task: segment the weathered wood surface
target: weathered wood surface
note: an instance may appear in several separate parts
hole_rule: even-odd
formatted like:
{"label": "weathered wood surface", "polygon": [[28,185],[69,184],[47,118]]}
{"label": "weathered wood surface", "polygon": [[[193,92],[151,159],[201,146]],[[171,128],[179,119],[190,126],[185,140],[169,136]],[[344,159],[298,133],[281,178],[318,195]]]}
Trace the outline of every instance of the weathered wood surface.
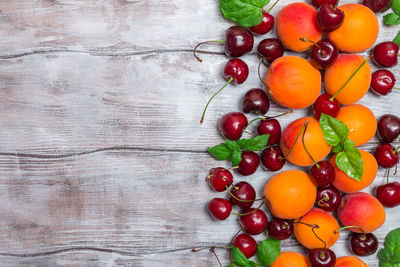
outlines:
{"label": "weathered wood surface", "polygon": [[[247,89],[261,86],[256,74],[257,57],[253,54],[244,57],[251,71],[248,81],[241,86],[230,86],[210,107],[204,125],[199,127],[199,119],[203,106],[212,93],[224,83],[220,73],[226,59],[219,46],[204,47],[214,53],[201,54],[203,64],[196,62],[189,51],[197,41],[222,38],[230,23],[222,19],[217,9],[217,1],[186,1],[182,0],[158,1],[88,1],[2,0],[0,4],[0,98],[0,195],[1,202],[0,237],[0,266],[215,266],[217,261],[207,252],[191,253],[189,248],[215,244],[227,244],[239,227],[232,216],[227,222],[212,222],[205,210],[206,202],[217,195],[203,182],[209,168],[229,163],[216,161],[204,152],[207,146],[215,144],[221,140],[215,128],[216,122],[223,113],[239,109],[239,100]],[[387,97],[377,97],[369,92],[360,102],[372,109],[377,117],[386,113],[400,114],[399,95],[395,92]],[[381,241],[389,230],[400,226],[400,207],[388,210],[386,224],[376,232]],[[262,185],[271,174],[260,169],[249,179],[236,174],[235,180],[251,180],[261,194]],[[400,27],[382,27],[379,40],[392,39]],[[283,125],[310,112],[306,110],[296,112],[280,119]],[[338,255],[349,254],[343,236],[334,248]],[[283,250],[299,250],[295,239],[283,242]],[[371,266],[377,266],[376,255],[364,259]],[[273,104],[269,114],[281,113],[284,109]],[[384,172],[380,170],[374,185],[382,184]],[[365,149],[372,152],[377,142],[375,138]],[[228,257],[224,251],[218,251],[225,264]],[[289,2],[282,0],[272,13]],[[397,65],[392,71],[397,75],[400,69]],[[295,168],[289,164],[284,169]]]}

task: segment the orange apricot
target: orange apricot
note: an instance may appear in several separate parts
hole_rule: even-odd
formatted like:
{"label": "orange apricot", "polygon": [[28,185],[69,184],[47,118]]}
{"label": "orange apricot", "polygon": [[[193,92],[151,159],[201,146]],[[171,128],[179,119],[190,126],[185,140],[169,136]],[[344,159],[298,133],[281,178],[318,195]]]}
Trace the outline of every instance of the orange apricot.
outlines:
{"label": "orange apricot", "polygon": [[307,257],[297,252],[294,252],[286,251],[281,253],[275,261],[269,266],[272,267],[311,267],[311,265]]}
{"label": "orange apricot", "polygon": [[377,18],[373,12],[366,6],[359,4],[346,4],[339,7],[344,13],[344,20],[342,25],[337,29],[329,33],[328,36],[337,46],[339,50],[349,53],[356,53],[364,51],[372,47],[377,39],[379,31],[379,26]]}
{"label": "orange apricot", "polygon": [[368,267],[368,265],[363,261],[357,257],[353,256],[344,256],[336,259],[336,262],[334,267]]}
{"label": "orange apricot", "polygon": [[305,172],[298,170],[288,170],[279,173],[271,177],[267,182],[264,188],[264,192],[265,200],[272,214],[276,217],[286,219],[292,219],[300,217],[307,213],[313,206],[316,198],[316,187],[313,183],[311,177]]}

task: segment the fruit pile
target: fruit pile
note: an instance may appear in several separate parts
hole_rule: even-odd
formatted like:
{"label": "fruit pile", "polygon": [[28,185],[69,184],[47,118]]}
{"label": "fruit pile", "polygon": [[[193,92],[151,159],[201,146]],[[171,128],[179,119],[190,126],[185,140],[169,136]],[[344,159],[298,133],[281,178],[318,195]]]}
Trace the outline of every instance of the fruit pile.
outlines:
{"label": "fruit pile", "polygon": [[[311,4],[299,2],[291,3],[283,7],[275,18],[269,13],[276,3],[267,11],[263,10],[269,0],[218,0],[222,14],[239,25],[230,27],[226,33],[226,39],[203,42],[196,46],[193,52],[195,57],[201,62],[196,52],[197,48],[205,43],[216,42],[225,43],[225,54],[231,58],[224,67],[223,76],[228,82],[212,96],[205,106],[200,122],[204,122],[209,104],[229,83],[240,84],[245,82],[249,73],[248,65],[239,57],[252,51],[254,44],[253,34],[261,35],[269,33],[275,24],[277,37],[264,39],[257,45],[257,51],[260,56],[258,75],[266,89],[253,88],[243,96],[241,106],[243,112],[226,113],[218,122],[218,128],[225,141],[209,148],[208,152],[218,160],[229,160],[233,163],[230,169],[219,167],[211,169],[206,179],[212,189],[218,192],[227,192],[229,198],[214,198],[208,204],[208,211],[215,220],[226,220],[231,214],[239,217],[240,229],[227,248],[232,249],[230,266],[272,266],[276,267],[293,266],[368,266],[356,256],[374,255],[378,248],[378,241],[373,232],[383,225],[385,218],[385,207],[391,208],[400,205],[400,182],[389,182],[389,170],[398,164],[400,146],[392,144],[398,141],[400,130],[400,118],[393,114],[384,115],[377,121],[372,111],[364,105],[356,104],[370,89],[378,95],[388,95],[395,87],[395,76],[389,69],[380,69],[372,73],[369,63],[370,59],[379,67],[388,68],[397,65],[400,37],[375,45],[379,31],[379,24],[375,12],[382,12],[391,7],[396,14],[400,13],[400,0],[364,0],[362,4],[347,4],[337,7],[339,0],[311,0]],[[400,266],[400,245],[400,228],[389,233],[385,241],[385,248],[379,252],[380,263],[384,266]],[[266,181],[262,196],[257,196],[255,188],[247,181],[234,182],[233,170],[246,177],[255,173],[260,163],[266,171],[277,172]],[[331,248],[345,229],[352,232],[348,245],[355,256],[337,257]],[[290,123],[282,132],[278,117],[286,115],[296,109],[304,109],[312,106],[314,116],[299,118]],[[294,235],[301,245],[309,250],[308,257],[296,252],[280,252],[280,242]],[[375,196],[361,191],[371,185],[377,175],[378,167],[387,169],[387,183],[378,187]],[[358,148],[372,139],[377,132],[382,143],[377,146],[373,154]],[[271,104],[270,99],[289,110],[285,113],[274,116],[266,116]],[[287,162],[310,169],[280,171]],[[252,236],[267,232],[269,238],[258,244]],[[297,52],[307,52],[308,61],[302,54],[294,56],[284,56],[285,49]],[[265,78],[261,78],[260,65],[263,61],[268,68]],[[366,59],[358,54],[374,47]],[[252,113],[258,116],[249,122],[244,113]],[[270,221],[262,208],[264,203],[272,217]],[[249,126],[257,122],[256,133],[250,132]],[[252,138],[241,138],[244,132],[251,134]],[[240,213],[231,212],[234,206],[241,209]],[[258,263],[249,259],[257,254]],[[322,83],[326,93],[321,94]],[[210,250],[216,255],[214,246]]]}

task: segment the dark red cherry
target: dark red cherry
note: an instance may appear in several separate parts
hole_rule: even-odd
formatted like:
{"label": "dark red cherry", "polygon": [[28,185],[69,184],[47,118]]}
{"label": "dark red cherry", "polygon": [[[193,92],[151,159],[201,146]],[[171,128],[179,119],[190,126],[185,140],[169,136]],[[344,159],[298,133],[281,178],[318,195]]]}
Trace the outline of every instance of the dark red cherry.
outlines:
{"label": "dark red cherry", "polygon": [[326,38],[322,39],[315,44],[312,49],[310,55],[310,61],[312,65],[320,69],[325,68],[331,64],[337,59],[338,55],[338,50],[335,44],[330,40]]}
{"label": "dark red cherry", "polygon": [[397,150],[390,144],[381,144],[375,149],[374,154],[374,156],[377,161],[378,165],[384,168],[391,168],[395,166],[399,161],[399,154]]}
{"label": "dark red cherry", "polygon": [[247,127],[248,123],[248,121],[245,115],[239,112],[230,112],[232,113],[225,114],[221,119],[219,122],[219,127],[218,127],[221,134],[226,138],[230,140],[238,140],[242,136],[243,130]]}
{"label": "dark red cherry", "polygon": [[247,65],[243,60],[235,58],[228,61],[225,66],[224,70],[223,75],[226,80],[230,80],[232,77],[232,83],[240,84],[244,82],[247,78],[249,73],[249,70]]}
{"label": "dark red cherry", "polygon": [[328,162],[330,161],[319,161],[318,163],[319,167],[318,169],[317,165],[313,165],[310,170],[310,174],[312,178],[313,178],[317,185],[317,186],[324,187],[331,185],[334,182],[335,178],[335,172],[334,167]]}
{"label": "dark red cherry", "polygon": [[232,205],[228,200],[221,198],[214,198],[209,202],[208,206],[208,210],[211,216],[216,219],[219,220],[224,220],[229,217],[230,214],[232,209]]}
{"label": "dark red cherry", "polygon": [[257,244],[254,238],[249,235],[245,234],[239,234],[234,238],[233,243],[232,241],[233,246],[237,247],[244,255],[248,258],[252,257],[257,251]]}
{"label": "dark red cherry", "polygon": [[276,146],[272,146],[265,149],[263,151],[261,155],[261,161],[263,166],[268,170],[273,172],[276,171],[280,170],[284,165],[285,164],[285,160],[284,155],[280,147]]}
{"label": "dark red cherry", "polygon": [[339,9],[334,5],[330,4],[323,4],[318,10],[318,20],[321,30],[325,32],[330,32],[337,29],[338,28],[342,25],[344,18],[344,12]]}
{"label": "dark red cherry", "polygon": [[232,26],[226,31],[225,52],[226,55],[232,57],[239,57],[251,51],[253,47],[254,43],[254,38],[252,34],[248,29],[241,26]]}
{"label": "dark red cherry", "polygon": [[218,167],[210,170],[210,172],[206,179],[211,187],[211,188],[217,192],[221,192],[226,190],[226,187],[229,187],[233,182],[233,177],[230,171],[229,170],[222,167]]}
{"label": "dark red cherry", "polygon": [[313,106],[314,116],[317,120],[319,120],[322,113],[334,117],[336,117],[339,112],[340,108],[340,104],[336,98],[335,98],[331,101],[330,99],[332,96],[326,93],[321,95],[316,99],[316,100]]}
{"label": "dark red cherry", "polygon": [[374,12],[384,12],[389,9],[392,5],[392,0],[363,0],[362,3],[364,5],[371,9]]}
{"label": "dark red cherry", "polygon": [[378,122],[378,135],[380,139],[387,143],[391,143],[392,142],[399,136],[400,132],[400,118],[394,115],[388,114],[381,116]]}
{"label": "dark red cherry", "polygon": [[375,235],[371,233],[352,233],[351,235],[350,242],[350,246],[353,253],[359,256],[366,256],[374,254],[377,251],[378,247],[378,241]]}
{"label": "dark red cherry", "polygon": [[256,198],[256,193],[254,189],[249,183],[242,181],[233,186],[231,193],[232,193],[234,197],[230,196],[230,202],[234,205],[235,205],[244,209],[247,209],[251,207],[254,202]]}
{"label": "dark red cherry", "polygon": [[262,14],[263,18],[261,23],[255,26],[251,27],[250,28],[251,31],[257,34],[262,35],[267,33],[273,28],[274,24],[274,17],[270,14],[264,11],[262,11]]}
{"label": "dark red cherry", "polygon": [[270,237],[279,240],[283,240],[288,238],[292,235],[294,230],[293,227],[293,223],[289,220],[275,218],[267,223],[267,230]]}
{"label": "dark red cherry", "polygon": [[323,5],[326,4],[331,4],[335,6],[337,6],[338,0],[311,0],[311,3],[317,8],[318,8]]}
{"label": "dark red cherry", "polygon": [[267,63],[271,63],[276,59],[280,57],[284,54],[284,47],[282,43],[279,39],[275,38],[269,38],[261,41],[258,46],[257,50],[259,54],[260,55],[261,55],[266,62]]}
{"label": "dark red cherry", "polygon": [[379,44],[375,46],[372,52],[372,58],[375,63],[379,66],[389,68],[394,66],[397,65],[398,59],[399,45],[394,42],[390,41],[386,41],[386,42],[379,43]]}
{"label": "dark red cherry", "polygon": [[256,153],[252,151],[243,151],[241,157],[242,159],[237,169],[240,174],[247,176],[253,174],[257,169],[260,163],[260,159],[257,153]]}
{"label": "dark red cherry", "polygon": [[316,249],[311,249],[309,254],[308,257],[310,261],[312,267],[331,267],[335,266],[336,260],[336,256],[334,252],[328,248],[314,248]]}
{"label": "dark red cherry", "polygon": [[339,207],[341,201],[341,197],[340,193],[337,189],[332,186],[327,186],[329,187],[322,188],[318,188],[317,190],[316,205],[320,208],[326,211],[331,212],[335,210]]}
{"label": "dark red cherry", "polygon": [[247,209],[243,210],[243,214],[247,214],[246,215],[242,215],[239,220],[241,225],[246,233],[250,235],[257,235],[263,232],[266,228],[268,221],[266,214],[261,210],[260,209],[250,208],[252,209]]}
{"label": "dark red cherry", "polygon": [[253,88],[248,91],[244,96],[242,100],[242,106],[243,110],[246,114],[251,112],[264,114],[267,113],[270,107],[270,102],[265,90],[258,88]]}
{"label": "dark red cherry", "polygon": [[377,187],[376,193],[377,199],[381,202],[383,206],[392,208],[393,207],[400,205],[400,183],[398,182],[391,182]]}
{"label": "dark red cherry", "polygon": [[380,95],[385,95],[389,94],[394,86],[396,81],[395,77],[391,71],[387,70],[377,70],[372,74],[371,83],[371,89],[376,93]]}
{"label": "dark red cherry", "polygon": [[274,119],[264,119],[266,120],[261,120],[257,127],[257,131],[259,135],[269,134],[268,145],[271,145],[276,144],[280,141],[281,133],[281,126],[278,120]]}

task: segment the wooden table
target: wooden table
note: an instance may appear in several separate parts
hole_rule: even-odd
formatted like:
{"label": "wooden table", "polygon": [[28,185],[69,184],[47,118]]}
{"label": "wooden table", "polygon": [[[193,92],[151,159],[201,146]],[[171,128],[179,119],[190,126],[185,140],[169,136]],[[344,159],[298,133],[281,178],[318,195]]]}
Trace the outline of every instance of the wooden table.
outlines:
{"label": "wooden table", "polygon": [[[206,100],[224,83],[221,70],[227,59],[219,45],[201,47],[203,63],[196,62],[191,53],[195,44],[201,41],[223,38],[225,29],[232,25],[219,14],[217,0],[190,1],[184,0],[1,0],[0,5],[0,152],[0,266],[218,266],[215,258],[207,251],[192,253],[190,248],[227,244],[239,227],[234,216],[223,222],[212,221],[206,211],[206,205],[211,198],[226,195],[213,193],[203,180],[211,167],[229,166],[229,162],[218,162],[205,152],[207,147],[222,142],[216,130],[216,123],[223,113],[239,110],[239,100],[248,89],[262,86],[256,75],[258,57],[253,53],[244,57],[250,68],[249,79],[241,86],[230,86],[211,105],[203,126],[199,127],[199,119]],[[394,91],[389,97],[378,97],[369,92],[360,102],[371,108],[377,117],[389,112],[400,115],[400,94]],[[376,233],[381,242],[389,230],[400,226],[400,207],[388,210],[386,223]],[[262,186],[272,174],[261,169],[250,178],[235,174],[235,180],[249,180],[262,194]],[[400,27],[382,27],[378,41],[393,39]],[[348,233],[344,233],[334,248],[339,256],[349,254],[346,244]],[[310,110],[298,110],[280,119],[284,127],[293,119],[310,114]],[[294,238],[283,242],[282,249],[302,251]],[[374,186],[384,182],[384,170],[379,170]],[[364,259],[371,266],[378,266],[375,254]],[[274,115],[286,110],[273,104],[269,114]],[[289,1],[283,0],[271,11],[274,15]],[[372,152],[378,141],[374,138],[364,149]],[[227,251],[218,250],[224,264],[228,262]],[[398,65],[393,71],[398,77],[400,69]],[[287,164],[284,169],[294,169],[293,165]],[[266,236],[260,235],[257,240],[263,240]],[[264,37],[256,37],[257,44]],[[365,191],[372,192],[373,185]]]}

